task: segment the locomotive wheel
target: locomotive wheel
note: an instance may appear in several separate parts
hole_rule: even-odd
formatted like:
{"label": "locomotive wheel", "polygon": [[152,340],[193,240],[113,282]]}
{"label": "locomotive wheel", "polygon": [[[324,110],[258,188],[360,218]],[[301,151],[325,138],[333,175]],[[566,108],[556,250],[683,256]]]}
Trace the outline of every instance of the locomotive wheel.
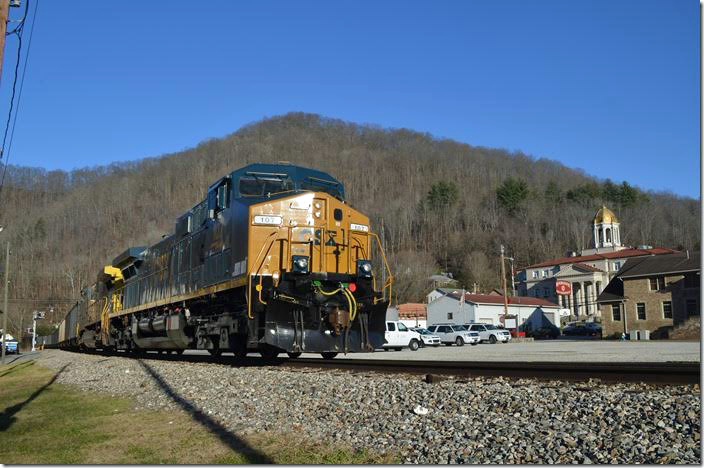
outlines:
{"label": "locomotive wheel", "polygon": [[300,357],[302,354],[302,352],[289,352],[287,353],[289,357],[289,358],[294,359]]}
{"label": "locomotive wheel", "polygon": [[322,352],[321,355],[323,358],[324,359],[333,359],[339,354],[336,352]]}
{"label": "locomotive wheel", "polygon": [[267,360],[273,360],[278,356],[280,352],[279,349],[272,346],[267,346],[264,348],[259,350],[259,352],[264,359]]}

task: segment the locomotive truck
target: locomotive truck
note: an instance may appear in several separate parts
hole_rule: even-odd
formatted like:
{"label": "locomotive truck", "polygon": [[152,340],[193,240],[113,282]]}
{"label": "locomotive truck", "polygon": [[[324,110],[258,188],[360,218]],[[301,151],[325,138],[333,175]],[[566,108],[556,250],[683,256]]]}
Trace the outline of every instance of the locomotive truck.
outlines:
{"label": "locomotive truck", "polygon": [[[174,232],[150,247],[129,247],[101,270],[95,283],[81,291],[81,299],[72,307],[47,345],[70,348],[133,352],[158,351],[180,353],[187,349],[202,349],[216,355],[229,351],[240,357],[255,351],[270,359],[285,351],[293,358],[305,352],[322,354],[326,358],[333,358],[340,352],[370,352],[384,344],[385,316],[391,297],[393,278],[377,235],[371,229],[368,217],[346,204],[343,184],[326,173],[289,164],[251,164],[222,177],[210,186],[206,198],[176,220]],[[376,272],[385,268],[383,284]],[[379,252],[373,264],[372,251]]]}

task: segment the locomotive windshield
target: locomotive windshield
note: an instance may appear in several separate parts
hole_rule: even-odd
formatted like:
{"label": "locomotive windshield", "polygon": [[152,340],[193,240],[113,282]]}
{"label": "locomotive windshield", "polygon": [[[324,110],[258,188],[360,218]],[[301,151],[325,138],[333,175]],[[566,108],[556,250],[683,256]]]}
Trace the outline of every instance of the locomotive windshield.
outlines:
{"label": "locomotive windshield", "polygon": [[335,182],[310,176],[308,176],[301,182],[301,189],[327,193],[339,199],[343,199],[343,195],[341,189],[341,185]]}
{"label": "locomotive windshield", "polygon": [[239,191],[242,196],[259,197],[268,196],[274,194],[293,190],[293,182],[287,177],[278,177],[274,175],[253,175],[246,177],[241,177],[239,181]]}
{"label": "locomotive windshield", "polygon": [[297,191],[304,191],[325,192],[344,202],[344,185],[329,175],[323,172],[286,164],[251,164],[232,173],[230,177],[234,182],[233,192],[237,198],[267,198],[280,194]]}

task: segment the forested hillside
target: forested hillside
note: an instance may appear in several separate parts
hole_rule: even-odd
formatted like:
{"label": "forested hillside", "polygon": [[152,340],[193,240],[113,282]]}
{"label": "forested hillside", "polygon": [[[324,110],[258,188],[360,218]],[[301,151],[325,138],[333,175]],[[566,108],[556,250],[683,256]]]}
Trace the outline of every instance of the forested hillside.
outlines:
{"label": "forested hillside", "polygon": [[[467,145],[404,129],[386,129],[355,124],[308,114],[294,113],[251,124],[226,137],[203,142],[194,149],[135,162],[92,167],[68,172],[9,166],[3,191],[0,224],[8,227],[0,235],[4,253],[4,240],[12,241],[11,290],[12,303],[11,330],[20,328],[20,313],[25,313],[23,326],[28,326],[28,311],[53,303],[58,315],[65,313],[68,299],[79,297],[80,289],[95,280],[98,270],[128,246],[151,244],[173,229],[175,218],[203,198],[210,183],[222,175],[248,163],[286,161],[329,172],[345,184],[349,204],[372,217],[373,227],[378,233],[383,219],[386,248],[396,279],[396,290],[400,302],[422,300],[431,284],[427,278],[434,273],[447,270],[468,287],[476,282],[483,291],[499,285],[499,244],[504,244],[518,267],[562,255],[567,251],[587,247],[591,239],[590,220],[604,202],[620,217],[623,242],[632,245],[647,244],[683,249],[699,249],[700,228],[699,201],[662,193],[643,192],[626,184],[601,181],[553,161],[533,158],[525,154]],[[100,162],[100,151],[96,149],[96,163]]]}

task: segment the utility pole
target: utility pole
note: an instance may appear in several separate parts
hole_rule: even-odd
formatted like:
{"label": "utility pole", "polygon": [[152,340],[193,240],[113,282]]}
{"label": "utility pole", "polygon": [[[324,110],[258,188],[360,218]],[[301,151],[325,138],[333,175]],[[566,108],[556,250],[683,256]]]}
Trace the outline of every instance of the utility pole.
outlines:
{"label": "utility pole", "polygon": [[9,312],[8,307],[8,295],[9,273],[9,262],[10,244],[8,240],[6,249],[5,268],[5,279],[4,296],[3,319],[2,344],[1,359],[0,363],[3,365],[5,364],[5,357],[6,351],[5,340],[7,333],[7,317]]}
{"label": "utility pole", "polygon": [[8,17],[9,13],[9,0],[0,0],[0,79],[2,75],[2,67],[4,56],[4,51],[6,34]]}
{"label": "utility pole", "polygon": [[[384,252],[385,254],[385,240],[384,225],[384,221],[382,217],[381,220],[381,228],[380,232],[381,236],[381,248]],[[386,271],[382,260],[381,270],[382,272],[382,288],[385,286],[386,282]],[[351,240],[349,243],[351,244]],[[391,298],[388,299],[391,300]]]}
{"label": "utility pole", "polygon": [[512,295],[512,296],[516,296],[515,281],[514,261],[514,257],[505,257],[509,260],[511,267],[511,272],[510,270],[511,275]]}
{"label": "utility pole", "polygon": [[36,323],[38,315],[38,311],[34,311],[33,314],[33,318],[32,339],[32,347],[31,351],[33,352],[36,351]]}
{"label": "utility pole", "polygon": [[507,285],[505,275],[504,246],[502,245],[500,246],[501,266],[502,286],[503,290],[504,308],[504,321],[504,327],[506,322],[506,317],[508,314]]}

